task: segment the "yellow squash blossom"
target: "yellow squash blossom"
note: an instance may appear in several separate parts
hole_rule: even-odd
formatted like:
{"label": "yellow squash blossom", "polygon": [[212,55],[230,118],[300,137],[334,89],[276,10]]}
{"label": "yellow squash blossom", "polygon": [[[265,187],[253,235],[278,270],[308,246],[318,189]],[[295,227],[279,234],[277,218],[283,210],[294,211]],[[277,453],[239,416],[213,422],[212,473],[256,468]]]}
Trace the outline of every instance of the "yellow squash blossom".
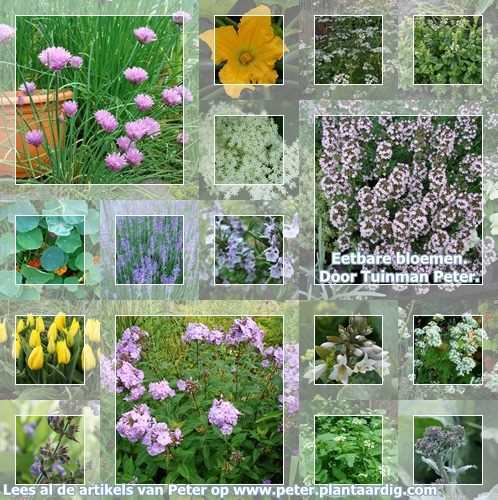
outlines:
{"label": "yellow squash blossom", "polygon": [[23,319],[19,319],[16,325],[16,334],[20,334],[25,328],[25,323]]}
{"label": "yellow squash blossom", "polygon": [[0,343],[2,343],[2,344],[6,342],[8,338],[7,333],[6,322],[5,320],[1,323],[0,324]]}
{"label": "yellow squash blossom", "polygon": [[238,98],[245,88],[254,90],[251,84],[275,84],[278,78],[278,73],[274,68],[277,61],[281,60],[286,49],[282,39],[273,32],[271,12],[268,6],[261,5],[245,13],[239,22],[237,31],[233,26],[222,26],[205,32],[200,35],[200,39],[208,45],[212,52],[212,59],[216,65],[224,63],[218,74],[220,82],[224,85],[226,93],[233,98]]}
{"label": "yellow squash blossom", "polygon": [[99,343],[101,339],[100,334],[100,321],[93,319],[88,319],[86,323],[86,328],[85,332],[87,336],[87,337],[90,341],[95,343]]}
{"label": "yellow squash blossom", "polygon": [[43,332],[45,330],[45,326],[43,318],[40,316],[39,315],[36,319],[35,327],[39,332]]}
{"label": "yellow squash blossom", "polygon": [[27,363],[29,368],[34,371],[39,370],[43,368],[44,360],[44,355],[42,346],[41,345],[34,348],[29,355]]}
{"label": "yellow squash blossom", "polygon": [[14,344],[13,342],[12,351],[12,358],[17,359],[19,358],[21,352],[22,346],[20,337],[17,334],[16,336]]}
{"label": "yellow squash blossom", "polygon": [[61,331],[65,329],[66,327],[66,316],[64,313],[60,312],[55,317],[54,321],[56,325],[58,330]]}
{"label": "yellow squash blossom", "polygon": [[41,345],[40,332],[34,328],[31,332],[29,339],[29,345],[32,349]]}
{"label": "yellow squash blossom", "polygon": [[70,361],[71,357],[71,353],[67,345],[65,340],[61,340],[56,343],[57,360],[59,364],[68,364]]}
{"label": "yellow squash blossom", "polygon": [[33,328],[35,325],[35,320],[33,315],[32,314],[28,314],[26,320],[26,321],[28,327]]}
{"label": "yellow squash blossom", "polygon": [[70,347],[73,345],[75,336],[78,334],[80,326],[79,327],[79,322],[74,317],[68,331],[66,335],[67,343]]}
{"label": "yellow squash blossom", "polygon": [[82,367],[84,371],[89,371],[95,368],[96,366],[96,359],[91,347],[87,344],[85,344],[82,351],[81,357],[81,361]]}

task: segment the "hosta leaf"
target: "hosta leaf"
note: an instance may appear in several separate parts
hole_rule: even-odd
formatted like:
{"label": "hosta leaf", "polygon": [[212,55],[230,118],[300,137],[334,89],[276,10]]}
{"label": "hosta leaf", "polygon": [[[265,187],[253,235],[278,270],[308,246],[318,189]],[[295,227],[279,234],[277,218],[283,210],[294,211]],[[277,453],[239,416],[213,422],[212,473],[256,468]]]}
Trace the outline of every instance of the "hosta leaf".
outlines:
{"label": "hosta leaf", "polygon": [[54,275],[51,273],[44,272],[33,267],[23,264],[21,267],[21,273],[24,277],[27,284],[45,284],[51,281]]}
{"label": "hosta leaf", "polygon": [[48,248],[42,253],[41,258],[41,264],[44,269],[48,271],[54,271],[64,266],[66,262],[66,256],[64,252],[57,246],[53,246]]}
{"label": "hosta leaf", "polygon": [[43,242],[43,235],[41,230],[37,226],[36,228],[31,230],[32,231],[18,233],[16,236],[16,242],[18,246],[22,250],[33,250],[38,249],[42,246]]}
{"label": "hosta leaf", "polygon": [[40,217],[35,215],[30,215],[26,216],[16,216],[16,233],[24,233],[32,230],[38,226],[39,224]]}
{"label": "hosta leaf", "polygon": [[82,245],[82,241],[80,235],[77,231],[73,229],[69,236],[59,236],[56,241],[56,246],[62,249],[66,254],[70,254],[76,251]]}

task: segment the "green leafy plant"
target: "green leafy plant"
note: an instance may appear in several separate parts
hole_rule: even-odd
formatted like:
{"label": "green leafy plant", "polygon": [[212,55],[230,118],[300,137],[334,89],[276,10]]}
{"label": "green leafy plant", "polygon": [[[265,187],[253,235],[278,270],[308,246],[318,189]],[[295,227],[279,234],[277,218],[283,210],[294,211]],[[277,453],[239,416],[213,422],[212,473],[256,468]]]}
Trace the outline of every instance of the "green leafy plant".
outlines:
{"label": "green leafy plant", "polygon": [[315,483],[320,484],[336,483],[343,484],[382,484],[382,416],[315,416]]}
{"label": "green leafy plant", "polygon": [[482,84],[482,18],[478,16],[416,16],[414,22],[414,83],[419,84]]}
{"label": "green leafy plant", "polygon": [[84,216],[59,216],[17,215],[16,220],[16,284],[64,284],[71,285],[84,283]]}

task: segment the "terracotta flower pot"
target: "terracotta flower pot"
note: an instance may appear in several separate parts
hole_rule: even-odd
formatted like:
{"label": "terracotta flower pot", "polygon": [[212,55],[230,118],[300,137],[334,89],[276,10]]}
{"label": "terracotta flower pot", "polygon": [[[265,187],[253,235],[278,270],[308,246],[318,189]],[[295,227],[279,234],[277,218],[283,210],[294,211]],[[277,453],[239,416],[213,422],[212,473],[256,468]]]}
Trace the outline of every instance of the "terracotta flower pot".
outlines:
{"label": "terracotta flower pot", "polygon": [[[61,146],[63,142],[65,129],[64,121],[60,120],[57,125],[60,113],[60,107],[63,102],[71,99],[73,94],[71,90],[61,91],[56,97],[56,93],[51,91],[47,94],[46,90],[35,91],[31,97],[25,96],[20,92],[6,92],[0,98],[2,125],[0,129],[0,176],[13,176],[15,161],[17,178],[35,177],[44,173],[50,169],[50,158],[45,149],[44,145],[37,147],[27,144],[24,136],[29,129],[39,129],[43,131],[50,147]],[[16,139],[15,150],[12,146],[14,130]],[[16,111],[17,113],[17,131],[16,128]]]}

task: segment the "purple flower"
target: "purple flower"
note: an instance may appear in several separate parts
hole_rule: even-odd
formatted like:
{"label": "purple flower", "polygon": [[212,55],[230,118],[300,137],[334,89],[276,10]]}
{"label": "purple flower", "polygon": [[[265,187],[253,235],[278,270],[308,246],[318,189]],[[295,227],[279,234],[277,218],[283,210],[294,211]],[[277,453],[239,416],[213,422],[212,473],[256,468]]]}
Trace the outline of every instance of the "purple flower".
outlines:
{"label": "purple flower", "polygon": [[71,58],[69,60],[69,66],[75,69],[79,69],[81,68],[83,64],[83,60],[82,57],[78,56],[71,56]]}
{"label": "purple flower", "polygon": [[148,453],[152,456],[155,456],[165,452],[168,446],[176,446],[182,441],[182,434],[180,429],[170,430],[166,423],[154,421],[141,441],[147,448]]}
{"label": "purple flower", "polygon": [[122,361],[118,367],[117,366],[116,374],[118,386],[118,392],[122,392],[123,388],[129,390],[136,386],[141,385],[143,381],[144,377],[144,373],[140,370],[127,361]]}
{"label": "purple flower", "polygon": [[184,101],[188,102],[192,102],[193,98],[192,94],[189,89],[188,89],[182,84],[175,87],[175,88],[177,92],[181,95]]}
{"label": "purple flower", "polygon": [[134,33],[135,37],[140,43],[144,44],[148,44],[153,42],[157,40],[157,36],[155,32],[151,29],[147,27],[140,27],[136,29],[134,29]]}
{"label": "purple flower", "polygon": [[23,430],[27,437],[32,437],[36,429],[37,423],[35,422],[28,422],[23,426]]}
{"label": "purple flower", "polygon": [[23,92],[26,95],[31,95],[35,92],[36,88],[37,88],[35,83],[33,82],[26,82],[22,84],[21,84],[19,88],[19,91]]}
{"label": "purple flower", "polygon": [[130,147],[126,152],[126,160],[130,165],[137,166],[141,164],[144,158],[143,153],[136,148],[132,147]]}
{"label": "purple flower", "polygon": [[185,131],[183,131],[179,133],[176,138],[177,143],[184,145],[189,143],[189,134]]}
{"label": "purple flower", "polygon": [[160,125],[157,121],[150,117],[145,117],[141,119],[141,121],[145,128],[147,136],[152,137],[159,135],[160,131]]}
{"label": "purple flower", "polygon": [[122,398],[127,401],[136,401],[142,397],[145,392],[145,388],[143,385],[139,384],[131,388],[129,393],[126,397]]}
{"label": "purple flower", "polygon": [[44,139],[44,135],[42,131],[38,129],[34,129],[29,131],[25,134],[25,136],[26,142],[31,145],[38,147],[43,143]]}
{"label": "purple flower", "polygon": [[38,56],[41,63],[48,68],[53,71],[59,71],[66,67],[70,61],[71,55],[69,51],[62,47],[50,47],[43,50]]}
{"label": "purple flower", "polygon": [[177,24],[182,24],[190,21],[192,18],[191,14],[187,12],[183,11],[178,11],[172,14],[172,20]]}
{"label": "purple flower", "polygon": [[149,409],[147,405],[142,404],[137,406],[136,406],[131,410],[122,414],[117,423],[116,429],[120,436],[134,443],[142,440],[145,435],[154,421]]}
{"label": "purple flower", "polygon": [[4,43],[9,41],[10,40],[15,36],[16,30],[12,27],[8,25],[4,24],[0,24],[0,43]]}
{"label": "purple flower", "polygon": [[78,109],[78,103],[72,100],[68,100],[70,101],[65,101],[62,106],[63,111],[66,116],[71,117],[75,115]]}
{"label": "purple flower", "polygon": [[146,136],[152,137],[158,135],[160,132],[160,124],[155,120],[149,117],[145,117],[125,124],[125,130],[127,135],[129,139],[134,140],[139,140]]}
{"label": "purple flower", "polygon": [[230,435],[233,431],[234,426],[237,424],[238,418],[241,414],[230,402],[225,401],[221,398],[219,399],[214,399],[208,414],[208,419],[209,423],[219,428],[219,429],[223,435]]}
{"label": "purple flower", "polygon": [[200,341],[204,340],[209,337],[210,332],[209,328],[205,325],[201,323],[188,323],[185,334],[182,337],[182,342],[187,343],[194,341]]}
{"label": "purple flower", "polygon": [[95,112],[94,116],[99,126],[105,131],[109,133],[113,132],[118,126],[118,122],[114,115],[108,111],[103,109]]}
{"label": "purple flower", "polygon": [[127,161],[126,157],[122,154],[114,152],[107,155],[105,159],[105,163],[108,168],[113,171],[119,171],[123,169],[127,165]]}
{"label": "purple flower", "polygon": [[177,387],[178,390],[182,392],[183,392],[187,389],[187,385],[186,381],[182,379],[178,379],[176,383]]}
{"label": "purple flower", "polygon": [[125,136],[120,136],[116,141],[116,143],[118,147],[121,151],[125,152],[131,147],[135,144],[133,142],[129,137]]}
{"label": "purple flower", "polygon": [[127,69],[123,72],[125,77],[131,84],[137,85],[147,80],[148,79],[148,75],[147,71],[142,68],[138,67],[132,67]]}
{"label": "purple flower", "polygon": [[34,461],[32,465],[30,467],[30,472],[33,477],[38,477],[42,472],[42,464],[39,456],[36,456]]}
{"label": "purple flower", "polygon": [[152,398],[156,400],[163,400],[169,397],[172,397],[176,395],[176,393],[170,386],[166,380],[162,380],[158,382],[154,382],[149,384],[149,392]]}
{"label": "purple flower", "polygon": [[134,101],[137,107],[140,111],[146,111],[152,108],[154,104],[154,101],[152,97],[146,94],[138,94],[134,99]]}
{"label": "purple flower", "polygon": [[172,87],[174,88],[168,88],[164,89],[161,95],[163,102],[168,106],[174,106],[178,105],[182,103],[182,94],[178,92],[177,87]]}
{"label": "purple flower", "polygon": [[241,319],[236,319],[230,329],[226,337],[225,342],[230,345],[237,345],[244,342],[249,342],[257,348],[259,352],[263,352],[264,348],[263,340],[265,335],[253,319],[249,317]]}

